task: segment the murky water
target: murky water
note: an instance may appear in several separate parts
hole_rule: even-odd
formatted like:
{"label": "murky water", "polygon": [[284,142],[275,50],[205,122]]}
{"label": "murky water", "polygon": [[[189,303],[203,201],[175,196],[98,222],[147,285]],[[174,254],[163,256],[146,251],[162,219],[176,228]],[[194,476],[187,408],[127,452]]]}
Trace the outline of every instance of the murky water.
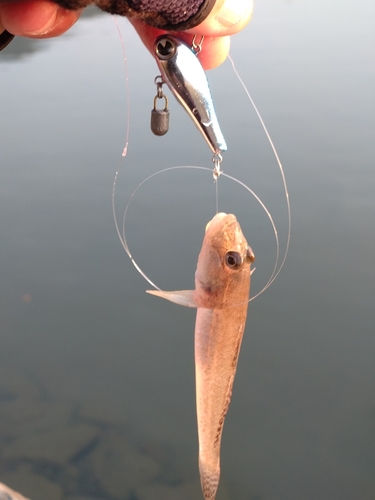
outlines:
{"label": "murky water", "polygon": [[[110,16],[92,15],[81,20],[68,34],[53,41],[15,41],[0,55],[1,121],[0,148],[0,480],[34,498],[84,500],[96,498],[131,500],[199,498],[194,391],[193,341],[194,313],[144,294],[149,286],[135,270],[117,239],[111,213],[111,186],[125,142],[127,113],[126,81],[117,31]],[[372,500],[375,495],[375,350],[374,329],[375,167],[374,114],[375,110],[374,9],[372,2],[344,3],[258,2],[252,24],[233,40],[233,57],[266,122],[283,161],[289,185],[293,216],[292,241],[287,263],[275,284],[249,306],[249,315],[232,402],[224,430],[222,453],[222,480],[218,500]],[[127,221],[127,238],[135,259],[158,285],[167,288],[191,288],[204,227],[216,208],[214,187],[208,173],[186,169],[158,175],[142,186],[132,202]],[[162,168],[178,165],[211,166],[211,152],[178,105],[171,102],[171,131],[164,138],[154,138],[148,129],[157,67],[125,21],[122,25],[127,55],[130,103],[129,150],[118,179],[117,206],[120,219],[131,191],[147,176]],[[286,216],[280,176],[257,120],[228,63],[208,74],[218,114],[229,148],[221,167],[253,188],[272,211],[285,245]],[[245,191],[225,179],[220,184],[220,210],[235,212],[258,259],[252,293],[259,291],[271,270],[276,248],[268,219]]]}

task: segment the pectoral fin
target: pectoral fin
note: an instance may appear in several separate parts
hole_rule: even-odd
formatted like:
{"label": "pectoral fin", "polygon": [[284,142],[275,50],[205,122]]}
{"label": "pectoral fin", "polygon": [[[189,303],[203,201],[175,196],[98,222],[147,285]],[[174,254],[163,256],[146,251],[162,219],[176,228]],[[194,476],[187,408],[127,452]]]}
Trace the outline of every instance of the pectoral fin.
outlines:
{"label": "pectoral fin", "polygon": [[194,299],[194,290],[169,291],[152,290],[148,290],[145,292],[165,299],[175,303],[183,306],[197,308],[198,306]]}

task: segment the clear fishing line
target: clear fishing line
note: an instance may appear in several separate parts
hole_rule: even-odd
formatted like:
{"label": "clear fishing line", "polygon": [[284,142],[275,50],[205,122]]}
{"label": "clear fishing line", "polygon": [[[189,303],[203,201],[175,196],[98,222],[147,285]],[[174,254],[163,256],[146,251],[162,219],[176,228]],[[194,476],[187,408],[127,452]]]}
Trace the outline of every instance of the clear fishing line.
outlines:
{"label": "clear fishing line", "polygon": [[284,265],[289,250],[291,233],[291,212],[289,196],[284,170],[275,146],[269,133],[267,128],[255,103],[251,96],[251,95],[244,82],[239,74],[232,57],[228,53],[228,58],[231,63],[234,72],[249,100],[254,110],[269,143],[277,163],[282,180],[286,203],[288,226],[286,246],[282,260],[278,268],[278,262],[276,262],[276,268],[277,270],[266,288],[275,280]]}
{"label": "clear fishing line", "polygon": [[[126,156],[128,147],[129,140],[130,126],[130,100],[129,83],[127,63],[127,59],[124,40],[117,20],[117,16],[113,16],[113,20],[115,24],[120,40],[120,43],[122,51],[124,67],[125,83],[125,90],[127,109],[127,117],[125,131],[126,129],[125,136],[125,145],[123,149],[122,156]],[[115,174],[117,175],[118,170]]]}
{"label": "clear fishing line", "polygon": [[[216,214],[219,210],[219,188],[218,183],[221,176],[226,178],[241,186],[251,194],[259,204],[267,216],[271,225],[274,234],[276,246],[276,252],[275,263],[269,278],[259,292],[248,300],[249,302],[263,293],[274,281],[279,274],[285,263],[289,248],[291,231],[291,211],[288,190],[283,167],[275,147],[269,133],[259,112],[249,92],[239,74],[230,55],[228,56],[234,72],[245,92],[255,112],[270,145],[281,175],[286,202],[288,223],[286,246],[280,262],[280,246],[278,232],[275,223],[269,210],[257,194],[248,186],[238,179],[221,171],[217,176],[214,175],[216,210]],[[131,203],[139,189],[146,183],[156,176],[169,171],[186,169],[190,169],[209,172],[212,176],[217,166],[217,161],[215,164],[215,169],[199,166],[175,166],[164,168],[150,175],[138,184],[130,196],[125,209],[120,230],[115,207],[115,195],[117,182],[121,165],[127,152],[128,144],[130,114],[128,105],[128,113],[126,142],[118,168],[115,174],[112,191],[112,209],[116,230],[123,247],[134,266],[144,279],[153,287],[158,290],[161,290],[149,277],[138,264],[131,253],[126,236],[126,222],[129,208]],[[115,21],[120,37],[123,49],[128,101],[129,105],[128,78],[127,73],[125,47],[117,22]]]}
{"label": "clear fishing line", "polygon": [[[213,170],[209,168],[201,166],[172,166],[160,170],[150,175],[141,182],[132,193],[127,203],[123,217],[121,231],[116,217],[115,206],[115,194],[116,182],[118,171],[116,173],[115,181],[113,185],[112,196],[112,206],[117,233],[121,242],[123,247],[137,270],[142,276],[151,286],[160,291],[161,290],[149,277],[141,268],[133,257],[126,236],[126,222],[130,205],[136,194],[142,186],[153,178],[163,173],[176,170],[189,169],[198,170],[207,172],[212,176]],[[277,229],[270,212],[269,211],[263,202],[255,192],[241,181],[221,171],[220,175],[238,184],[250,193],[260,205],[268,217],[274,233],[276,246],[276,257],[274,267],[270,277],[261,290],[261,291],[249,299],[249,302],[257,297],[267,289],[275,278],[276,273],[278,269],[279,253],[280,246]],[[215,181],[216,187],[217,188],[218,181]]]}

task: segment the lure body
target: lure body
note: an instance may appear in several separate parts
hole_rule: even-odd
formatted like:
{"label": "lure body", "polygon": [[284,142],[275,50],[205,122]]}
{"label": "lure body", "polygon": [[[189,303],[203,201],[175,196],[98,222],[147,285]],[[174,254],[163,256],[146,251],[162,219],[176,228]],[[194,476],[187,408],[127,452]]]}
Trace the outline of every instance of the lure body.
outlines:
{"label": "lure body", "polygon": [[153,294],[182,305],[197,308],[195,331],[195,352],[196,398],[199,445],[199,467],[204,500],[214,500],[220,477],[220,448],[223,425],[230,402],[240,348],[246,321],[250,286],[250,267],[255,258],[251,249],[248,245],[235,216],[219,213],[208,223],[199,258],[195,278],[195,290],[175,292],[148,291]]}
{"label": "lure body", "polygon": [[186,45],[175,37],[168,35],[163,35],[156,39],[154,46],[154,54],[163,80],[168,86],[172,92],[188,113],[208,143],[211,149],[215,153],[219,153],[227,150],[226,142],[221,131],[215,111],[209,86],[206,75],[198,59],[193,51]]}

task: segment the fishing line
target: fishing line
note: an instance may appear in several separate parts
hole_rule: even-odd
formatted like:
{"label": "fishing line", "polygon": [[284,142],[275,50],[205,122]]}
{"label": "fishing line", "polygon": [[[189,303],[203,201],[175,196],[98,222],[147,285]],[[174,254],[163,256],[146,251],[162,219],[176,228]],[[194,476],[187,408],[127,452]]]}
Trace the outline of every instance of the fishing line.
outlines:
{"label": "fishing line", "polygon": [[255,199],[260,205],[266,214],[271,224],[274,233],[276,246],[276,255],[274,267],[269,278],[266,283],[257,294],[250,298],[249,302],[253,300],[264,292],[274,281],[279,274],[286,260],[290,244],[291,226],[291,211],[288,191],[283,167],[273,142],[262,118],[245,84],[239,74],[236,68],[232,57],[228,55],[230,61],[234,72],[245,92],[255,112],[270,145],[278,166],[281,175],[287,208],[288,228],[286,246],[281,262],[279,262],[280,258],[280,246],[278,232],[275,224],[270,212],[257,194],[248,186],[240,180],[221,171],[217,161],[213,170],[206,167],[196,166],[175,166],[162,169],[150,175],[140,183],[132,193],[126,205],[123,217],[121,231],[118,223],[115,205],[115,200],[116,186],[121,165],[127,153],[128,145],[130,122],[128,78],[126,59],[126,55],[124,43],[116,18],[115,19],[115,24],[119,34],[124,58],[124,64],[126,84],[126,91],[128,108],[126,134],[126,141],[119,164],[115,174],[112,191],[112,209],[116,230],[123,247],[134,266],[144,279],[153,287],[158,290],[161,290],[146,274],[137,263],[133,257],[128,244],[126,236],[126,220],[130,204],[139,189],[148,181],[158,175],[169,171],[183,169],[192,169],[210,172],[214,176],[216,213],[219,213],[219,193],[218,178],[222,176],[238,184],[247,190]]}
{"label": "fishing line", "polygon": [[[140,267],[132,256],[126,237],[126,220],[131,202],[139,189],[148,181],[158,175],[169,171],[187,169],[206,171],[212,175],[212,169],[200,166],[172,166],[160,170],[150,175],[140,183],[132,193],[125,208],[122,225],[122,233],[120,231],[116,217],[115,220],[116,229],[123,247],[137,270],[149,284],[158,290],[162,291],[148,276]],[[248,186],[241,181],[221,171],[220,175],[238,184],[247,190],[255,199],[260,205],[265,212],[271,224],[274,233],[276,245],[276,262],[272,272],[271,276],[260,292],[249,299],[249,302],[257,297],[270,286],[276,272],[279,254],[279,242],[278,233],[274,222],[270,212],[257,194]],[[115,184],[114,182],[112,194],[112,206],[114,210]],[[216,179],[215,184],[218,184]]]}
{"label": "fishing line", "polygon": [[125,83],[125,90],[127,109],[127,117],[125,130],[125,145],[123,149],[119,163],[115,174],[112,191],[112,209],[116,230],[120,240],[122,243],[122,236],[119,230],[116,213],[115,204],[115,192],[116,188],[117,180],[124,157],[127,155],[128,149],[130,129],[130,100],[129,83],[126,52],[124,40],[117,20],[117,16],[113,16],[113,20],[119,37],[123,56],[124,71]]}
{"label": "fishing line", "polygon": [[[129,140],[130,126],[130,100],[129,83],[127,63],[127,59],[124,40],[117,20],[117,16],[112,16],[120,39],[121,50],[122,49],[124,69],[125,81],[125,90],[127,110],[127,117],[125,129],[126,130],[125,135],[125,145],[122,153],[122,157],[126,156],[128,147]],[[118,172],[117,170],[116,176]]]}
{"label": "fishing line", "polygon": [[256,105],[250,93],[240,75],[230,54],[228,54],[228,58],[231,63],[234,72],[249,100],[255,112],[270,145],[280,171],[283,185],[287,208],[288,229],[286,245],[283,258],[278,268],[278,262],[276,262],[275,273],[271,278],[265,289],[270,286],[279,274],[284,265],[289,250],[291,233],[291,212],[289,196],[285,175],[283,166],[271,137],[266,126]]}
{"label": "fishing line", "polygon": [[216,215],[219,211],[219,186],[218,179],[216,179],[215,182],[215,192],[216,210]]}

